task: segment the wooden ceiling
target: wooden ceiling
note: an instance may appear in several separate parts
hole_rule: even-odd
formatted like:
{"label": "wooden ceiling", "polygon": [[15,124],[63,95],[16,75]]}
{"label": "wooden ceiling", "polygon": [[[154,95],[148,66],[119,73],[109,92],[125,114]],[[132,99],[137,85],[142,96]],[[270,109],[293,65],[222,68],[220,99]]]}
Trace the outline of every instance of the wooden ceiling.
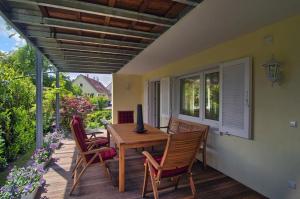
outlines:
{"label": "wooden ceiling", "polygon": [[22,35],[34,45],[62,72],[112,73],[116,72],[125,65],[162,34],[172,26],[182,17],[199,4],[203,0],[84,0],[0,0],[0,12]]}

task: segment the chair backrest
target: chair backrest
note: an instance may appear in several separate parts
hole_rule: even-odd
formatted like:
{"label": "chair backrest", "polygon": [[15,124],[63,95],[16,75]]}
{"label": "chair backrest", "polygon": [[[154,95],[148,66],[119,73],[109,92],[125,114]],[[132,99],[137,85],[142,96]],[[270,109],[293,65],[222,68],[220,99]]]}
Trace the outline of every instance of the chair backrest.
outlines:
{"label": "chair backrest", "polygon": [[87,145],[85,141],[85,137],[83,135],[81,127],[80,121],[73,117],[73,118],[70,123],[70,126],[73,137],[76,143],[76,145],[80,152],[86,152],[88,149]]}
{"label": "chair backrest", "polygon": [[79,132],[81,132],[83,137],[86,139],[88,138],[85,130],[82,118],[78,115],[73,115],[73,119],[77,120],[79,123],[79,124],[81,131]]}
{"label": "chair backrest", "polygon": [[172,117],[169,122],[167,132],[175,134],[176,133],[181,133],[195,131],[204,131],[203,142],[203,146],[206,147],[208,134],[209,130],[209,126],[207,125],[187,121],[179,119]]}
{"label": "chair backrest", "polygon": [[162,170],[169,170],[173,169],[186,167],[190,169],[195,159],[204,135],[204,131],[195,131],[193,132],[189,132],[173,134],[169,134],[169,135],[165,151],[162,160],[160,164],[162,168]]}
{"label": "chair backrest", "polygon": [[134,111],[118,111],[118,124],[127,123],[134,123]]}

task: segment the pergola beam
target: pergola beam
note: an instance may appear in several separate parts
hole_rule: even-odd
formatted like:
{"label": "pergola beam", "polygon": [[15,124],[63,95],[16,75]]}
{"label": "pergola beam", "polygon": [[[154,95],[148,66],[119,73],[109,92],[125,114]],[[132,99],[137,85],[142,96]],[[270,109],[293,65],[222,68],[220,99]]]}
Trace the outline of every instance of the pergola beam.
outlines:
{"label": "pergola beam", "polygon": [[82,64],[74,62],[69,63],[67,62],[55,62],[58,64],[63,68],[63,67],[68,66],[79,66],[83,68],[85,68],[87,66],[91,67],[104,68],[112,68],[117,69],[122,67],[124,65],[116,64],[111,64],[107,63],[99,64],[92,63],[86,64]]}
{"label": "pergola beam", "polygon": [[125,64],[129,62],[126,60],[118,60],[102,58],[88,58],[84,57],[80,58],[75,57],[69,58],[71,57],[66,57],[63,59],[62,59],[58,57],[53,56],[53,60],[60,61],[66,61],[66,62],[70,61],[74,61],[78,63],[110,63],[121,64]]}
{"label": "pergola beam", "polygon": [[91,32],[107,34],[134,38],[154,40],[161,35],[158,33],[154,33],[134,30],[114,27],[101,25],[82,22],[62,19],[53,18],[30,15],[30,10],[17,9],[13,9],[11,16],[12,21],[16,23],[28,24],[32,25],[61,28],[72,30]]}
{"label": "pergola beam", "polygon": [[44,49],[43,52],[51,57],[55,58],[64,59],[77,59],[81,58],[86,59],[106,59],[117,60],[130,61],[132,57],[133,56],[115,55],[108,54],[102,53],[98,53],[82,52],[70,51],[54,50]]}
{"label": "pergola beam", "polygon": [[174,0],[172,1],[176,2],[188,5],[190,6],[194,6],[194,7],[201,3],[203,0]]}
{"label": "pergola beam", "polygon": [[45,49],[57,49],[68,50],[84,52],[106,53],[108,54],[127,55],[133,56],[138,54],[139,53],[138,51],[126,50],[110,48],[98,47],[92,46],[88,46],[69,44],[52,43],[46,42],[37,42],[37,46],[41,47]]}
{"label": "pergola beam", "polygon": [[106,70],[91,68],[84,68],[84,69],[76,67],[67,67],[63,68],[60,68],[60,71],[63,72],[84,73],[93,73],[110,74],[118,71],[118,69],[114,70]]}
{"label": "pergola beam", "polygon": [[92,61],[88,62],[72,61],[64,61],[53,59],[56,63],[64,64],[69,65],[88,65],[99,66],[103,65],[107,66],[111,66],[120,68],[126,64],[115,63],[105,62],[94,62]]}
{"label": "pergola beam", "polygon": [[79,35],[75,35],[60,33],[55,33],[38,31],[26,30],[27,34],[26,35],[30,38],[36,38],[40,40],[51,41],[56,41],[56,40],[60,41],[64,41],[77,42],[89,44],[96,44],[108,46],[119,47],[124,47],[136,49],[142,49],[146,48],[149,44],[142,43],[128,42],[119,40],[115,40],[99,38],[83,36]]}
{"label": "pergola beam", "polygon": [[[31,4],[39,6],[43,6],[68,10],[97,15],[123,19],[128,20],[145,23],[157,25],[166,27],[170,27],[175,24],[177,20],[164,17],[161,17],[149,14],[117,8],[96,4],[81,1],[69,0],[7,0],[10,1]],[[181,3],[191,4],[192,1],[182,1]]]}

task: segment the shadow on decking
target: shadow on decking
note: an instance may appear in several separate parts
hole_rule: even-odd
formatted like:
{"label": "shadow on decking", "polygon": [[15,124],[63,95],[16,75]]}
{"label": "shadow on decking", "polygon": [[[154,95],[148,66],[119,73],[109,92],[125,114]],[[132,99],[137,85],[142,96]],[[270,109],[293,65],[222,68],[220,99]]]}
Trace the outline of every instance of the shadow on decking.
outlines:
{"label": "shadow on decking", "polygon": [[[46,184],[39,196],[41,198],[57,199],[58,198],[78,198],[113,199],[130,199],[141,198],[141,192],[144,174],[143,159],[137,152],[133,150],[127,153],[128,157],[126,161],[126,193],[119,193],[117,187],[112,184],[117,184],[118,176],[118,164],[117,160],[110,161],[110,168],[112,177],[112,181],[107,174],[104,168],[97,164],[88,169],[84,176],[81,179],[79,184],[71,196],[69,196],[69,192],[72,185],[71,171],[75,163],[76,157],[75,143],[71,140],[64,140],[64,143],[60,149],[54,154],[54,158],[57,160],[51,164],[49,169],[45,176]],[[213,199],[224,198],[243,198],[248,199],[265,198],[254,191],[217,171],[209,167],[205,170],[202,169],[201,165],[198,161],[193,167],[194,179],[196,183],[198,193],[200,198],[209,198]],[[176,191],[170,189],[160,193],[160,198],[172,199],[189,196],[191,192],[189,188],[187,178],[183,178],[180,183],[180,188]],[[162,183],[162,185],[171,183],[169,179],[165,179]],[[152,198],[152,194],[148,194],[147,198]]]}

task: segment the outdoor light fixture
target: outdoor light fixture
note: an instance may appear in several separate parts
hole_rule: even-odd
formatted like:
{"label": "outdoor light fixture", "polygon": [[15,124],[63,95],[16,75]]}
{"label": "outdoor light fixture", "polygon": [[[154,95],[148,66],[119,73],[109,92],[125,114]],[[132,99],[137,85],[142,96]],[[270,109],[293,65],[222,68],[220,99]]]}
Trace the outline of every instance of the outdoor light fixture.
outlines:
{"label": "outdoor light fixture", "polygon": [[271,60],[270,60],[264,64],[263,65],[264,69],[265,67],[267,77],[272,83],[272,87],[275,83],[279,83],[280,79],[280,63],[276,60],[275,59],[273,55],[272,56]]}

